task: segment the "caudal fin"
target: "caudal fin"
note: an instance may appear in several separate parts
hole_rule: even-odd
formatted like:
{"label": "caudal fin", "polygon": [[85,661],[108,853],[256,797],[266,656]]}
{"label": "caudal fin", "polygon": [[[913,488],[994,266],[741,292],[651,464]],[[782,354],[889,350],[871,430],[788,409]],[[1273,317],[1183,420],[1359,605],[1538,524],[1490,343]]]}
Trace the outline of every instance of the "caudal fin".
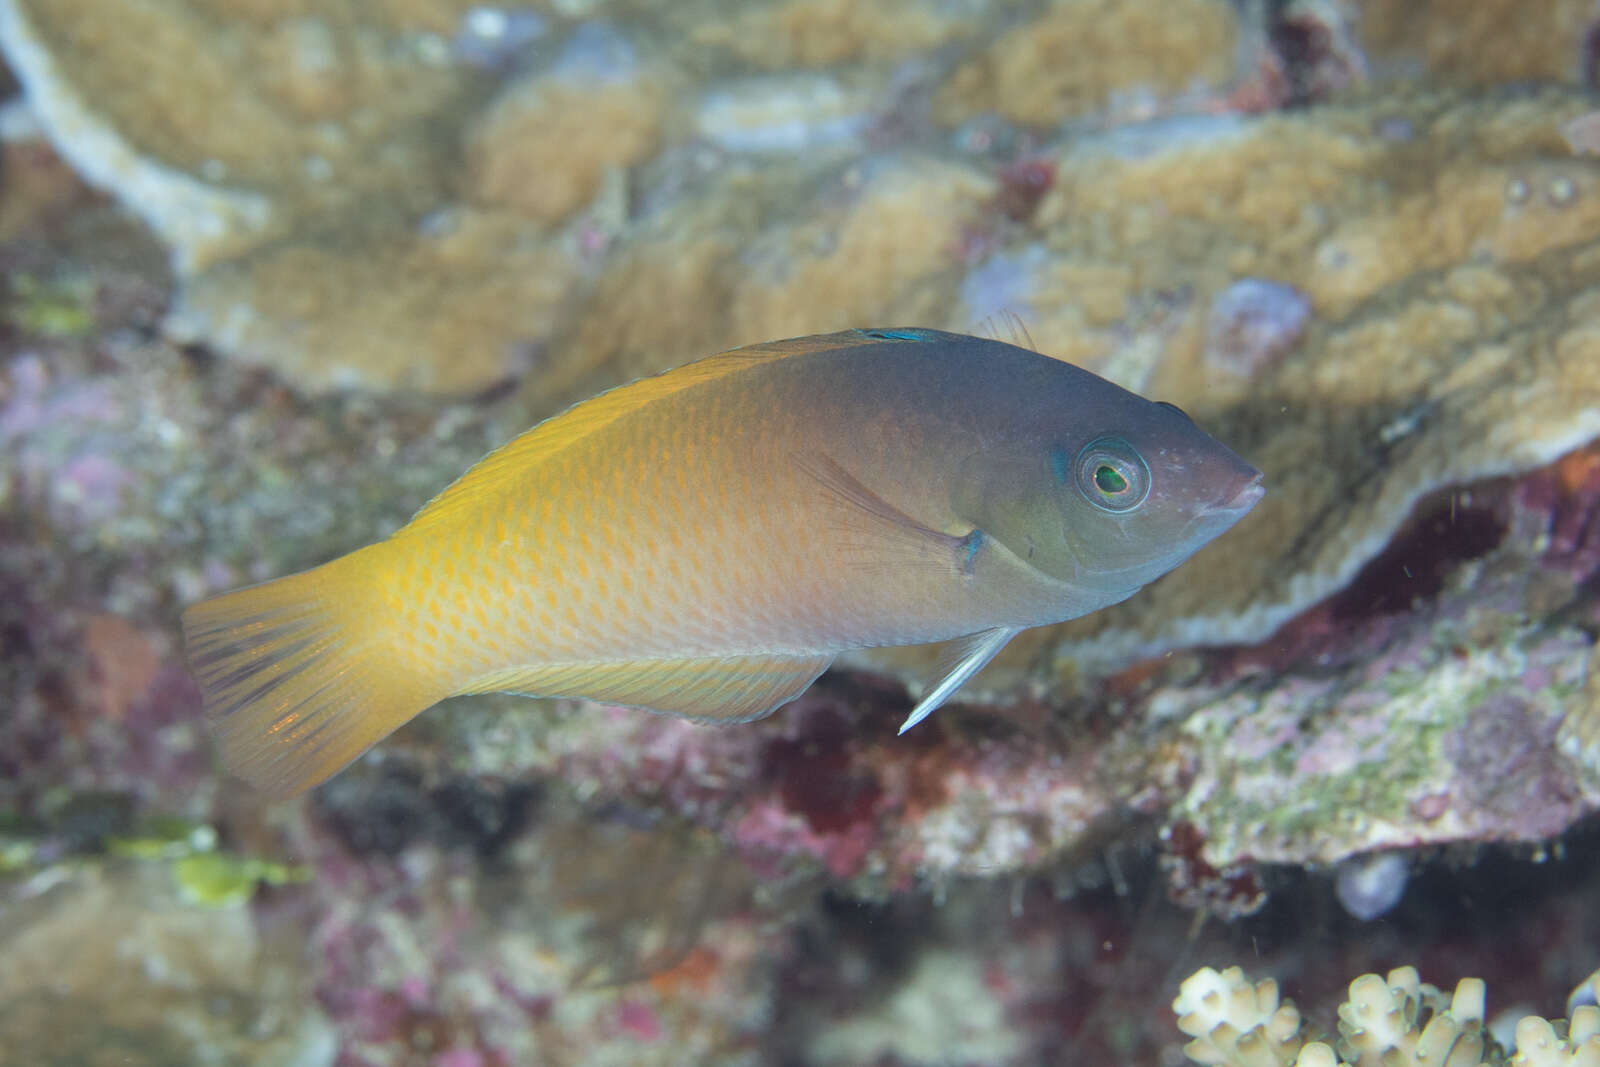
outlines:
{"label": "caudal fin", "polygon": [[370,581],[372,554],[385,548],[380,543],[305,572],[236,591],[193,605],[184,612],[183,626],[190,668],[202,687],[206,710],[228,770],[274,796],[289,797],[326,780],[391,732],[445,695],[396,656],[383,608],[376,604]]}

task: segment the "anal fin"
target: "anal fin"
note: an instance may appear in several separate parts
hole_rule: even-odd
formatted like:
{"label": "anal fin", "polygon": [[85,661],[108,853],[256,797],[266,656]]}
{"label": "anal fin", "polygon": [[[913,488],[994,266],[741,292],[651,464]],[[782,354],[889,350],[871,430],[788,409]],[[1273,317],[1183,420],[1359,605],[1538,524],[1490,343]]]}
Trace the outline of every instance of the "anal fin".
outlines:
{"label": "anal fin", "polygon": [[801,694],[831,664],[832,655],[791,656],[767,654],[743,656],[661,659],[525,667],[500,671],[475,679],[462,693],[512,692],[541,697],[577,697],[647,709],[700,721],[743,722],[761,718]]}
{"label": "anal fin", "polygon": [[1000,627],[971,634],[952,643],[938,682],[920,699],[898,731],[901,735],[923,720],[944,703],[967,681],[987,664],[1014,637],[1021,632],[1021,628]]}

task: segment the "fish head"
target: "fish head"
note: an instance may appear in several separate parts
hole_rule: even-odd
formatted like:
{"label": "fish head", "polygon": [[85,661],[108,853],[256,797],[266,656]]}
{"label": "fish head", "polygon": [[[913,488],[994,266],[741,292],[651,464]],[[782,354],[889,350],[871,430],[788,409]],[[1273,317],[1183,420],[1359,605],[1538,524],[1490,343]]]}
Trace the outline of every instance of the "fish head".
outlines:
{"label": "fish head", "polygon": [[1085,602],[1112,603],[1170,570],[1243,518],[1263,496],[1262,473],[1208,434],[1174,405],[1151,402],[1119,390],[1116,402],[1102,406],[1093,419],[1058,420],[1012,443],[1013,455],[985,473],[981,503],[972,520],[1038,570],[1086,595]]}

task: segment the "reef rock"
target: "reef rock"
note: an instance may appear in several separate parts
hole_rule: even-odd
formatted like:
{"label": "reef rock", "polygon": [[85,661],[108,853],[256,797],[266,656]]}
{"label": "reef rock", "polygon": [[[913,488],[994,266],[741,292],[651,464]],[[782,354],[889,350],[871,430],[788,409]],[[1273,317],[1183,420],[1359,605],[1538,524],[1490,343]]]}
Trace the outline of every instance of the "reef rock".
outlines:
{"label": "reef rock", "polygon": [[343,4],[314,14],[303,5],[149,3],[123,4],[92,0],[9,0],[0,7],[0,40],[40,119],[62,151],[93,183],[112,190],[168,243],[181,274],[204,268],[309,215],[391,196],[425,204],[441,159],[428,119],[459,104],[468,87],[461,73],[428,46],[429,36],[451,28],[448,4],[416,5],[409,19],[395,6],[388,23],[377,19],[379,5]]}
{"label": "reef rock", "polygon": [[1186,91],[1196,96],[1222,88],[1232,76],[1239,27],[1234,5],[1210,0],[1182,0],[1162,5],[1118,2],[1114,0],[1070,0],[1046,5],[1037,17],[1023,22],[998,37],[987,50],[959,68],[940,90],[936,103],[941,119],[954,124],[989,111],[1023,124],[1041,126],[1128,109],[1149,109]]}
{"label": "reef rock", "polygon": [[1594,51],[1595,8],[1588,0],[1552,0],[1533,6],[1510,3],[1484,3],[1461,6],[1445,0],[1357,0],[1351,7],[1355,30],[1381,76],[1425,77],[1436,83],[1490,85],[1539,80],[1592,84],[1596,57]]}
{"label": "reef rock", "polygon": [[[358,386],[470,394],[528,367],[528,353],[552,327],[552,310],[568,297],[577,263],[549,247],[544,221],[566,213],[592,188],[609,157],[590,154],[559,188],[547,182],[542,203],[505,210],[504,161],[473,147],[474,178],[460,181],[461,152],[444,130],[461,127],[483,97],[484,72],[450,44],[472,6],[463,0],[403,5],[353,2],[324,9],[253,4],[118,3],[101,0],[7,0],[0,4],[0,43],[51,140],[91,182],[114,193],[166,242],[181,291],[168,326],[173,335],[275,368],[306,389]],[[574,47],[545,56],[550,77],[491,106],[483,119],[494,129],[519,121],[558,92],[634,93],[626,70],[596,72],[591,37],[573,31]],[[607,146],[612,159],[649,146],[648,120],[640,134]],[[518,159],[536,162],[537,142]]]}
{"label": "reef rock", "polygon": [[[168,246],[180,286],[167,328],[174,337],[272,368],[301,389],[374,388],[468,395],[534,369],[536,356],[621,310],[607,299],[620,282],[587,285],[613,249],[658,236],[644,221],[650,191],[634,187],[643,168],[670,147],[715,181],[729,226],[677,240],[722,242],[724,271],[732,252],[763,259],[790,254],[783,232],[828,241],[831,174],[815,165],[818,149],[871,172],[873,148],[988,119],[1044,125],[1125,105],[1139,111],[1217,92],[1234,73],[1238,16],[1223,0],[1185,0],[1180,17],[1161,4],[1079,0],[1056,4],[992,40],[981,9],[915,1],[866,7],[821,0],[752,5],[730,17],[713,4],[638,13],[634,37],[570,4],[552,14],[472,5],[465,0],[350,0],[327,9],[227,0],[201,5],[172,0],[2,0],[0,42],[49,137],[84,175],[141,216]],[[876,276],[903,265],[903,256],[871,255],[828,268],[805,313],[746,314],[729,330],[667,331],[657,350],[702,356],[694,340],[741,343],[938,306],[937,289],[915,303],[893,299]],[[920,246],[936,238],[951,252],[965,243],[961,183],[897,194],[933,226],[897,231]],[[656,263],[682,293],[704,261],[687,248]],[[676,220],[695,219],[707,195],[683,181],[672,201]],[[715,154],[772,154],[766,162],[721,168]],[[704,78],[720,57],[754,78]],[[594,384],[615,384],[630,366],[603,366]],[[698,292],[689,306],[712,318],[716,304]],[[610,265],[623,276],[639,267],[635,256]],[[895,283],[918,287],[925,270]]]}
{"label": "reef rock", "polygon": [[296,953],[267,951],[247,906],[206,907],[182,902],[164,865],[137,864],[56,873],[56,884],[9,904],[0,929],[0,951],[7,963],[0,971],[0,1035],[8,1061],[20,1063],[129,1064],[260,1064],[269,1067],[327,1067],[337,1052],[333,1026],[307,999],[306,977],[284,963]]}
{"label": "reef rock", "polygon": [[[1173,401],[1267,472],[1268,497],[1228,536],[1124,604],[1060,626],[1024,633],[975,683],[1000,699],[1027,678],[1057,682],[1194,644],[1253,643],[1346,584],[1390,541],[1420,499],[1442,488],[1540,466],[1600,435],[1600,345],[1594,289],[1600,278],[1600,167],[1569,152],[1559,128],[1586,108],[1582,94],[1549,89],[1488,96],[1435,95],[1370,101],[1269,117],[1166,120],[1065,143],[1052,157],[1056,179],[1033,220],[1039,233],[1003,275],[1006,297],[1034,310],[1027,328],[1042,350],[1078,362],[1145,394]],[[1292,347],[1245,376],[1210,359],[1213,306],[1248,278],[1270,281],[1296,318],[1308,298],[1312,315]],[[914,665],[918,658],[897,652],[881,661]]]}

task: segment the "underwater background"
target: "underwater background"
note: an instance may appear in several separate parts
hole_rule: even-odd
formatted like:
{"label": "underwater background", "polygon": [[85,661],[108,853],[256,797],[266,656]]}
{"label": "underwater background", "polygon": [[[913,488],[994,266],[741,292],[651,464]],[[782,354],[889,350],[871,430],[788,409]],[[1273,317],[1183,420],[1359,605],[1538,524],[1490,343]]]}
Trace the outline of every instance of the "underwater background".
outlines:
{"label": "underwater background", "polygon": [[[1600,1064],[1600,654],[1600,8],[1590,0],[684,0],[556,0],[506,8],[449,0],[0,0],[0,709],[0,1064],[507,1067],[526,1064],[1059,1065]],[[1123,605],[1022,635],[928,723],[895,737],[936,651],[862,652],[767,720],[720,728],[586,702],[464,697],[422,716],[310,796],[274,804],[222,773],[180,642],[179,611],[209,595],[318,564],[390,533],[487,450],[593,392],[736,345],[868,325],[1014,334],[1036,348],[1183,409],[1266,474],[1267,496],[1236,528]]]}

